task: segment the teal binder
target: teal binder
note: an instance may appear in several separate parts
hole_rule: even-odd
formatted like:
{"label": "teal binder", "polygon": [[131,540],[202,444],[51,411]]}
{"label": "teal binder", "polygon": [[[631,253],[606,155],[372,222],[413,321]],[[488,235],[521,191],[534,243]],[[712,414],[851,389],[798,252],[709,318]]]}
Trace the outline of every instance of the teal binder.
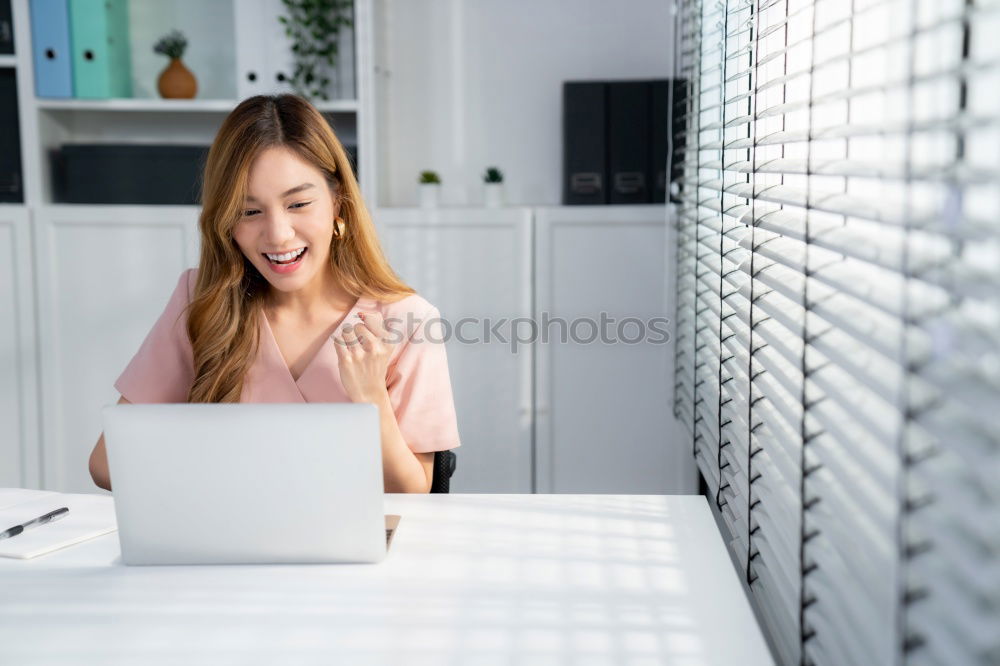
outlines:
{"label": "teal binder", "polygon": [[69,0],[70,28],[73,53],[73,79],[75,96],[81,98],[100,99],[132,96],[128,6],[128,0]]}

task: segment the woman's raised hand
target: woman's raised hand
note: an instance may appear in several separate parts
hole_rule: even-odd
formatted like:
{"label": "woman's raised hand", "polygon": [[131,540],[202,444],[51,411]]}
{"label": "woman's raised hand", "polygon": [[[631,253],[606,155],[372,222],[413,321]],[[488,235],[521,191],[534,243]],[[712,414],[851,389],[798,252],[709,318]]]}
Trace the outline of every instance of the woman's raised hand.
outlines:
{"label": "woman's raised hand", "polygon": [[386,376],[388,363],[395,345],[389,336],[380,313],[376,312],[368,312],[357,315],[362,319],[361,323],[354,324],[348,323],[342,327],[340,335],[332,335],[339,361],[339,371],[343,387],[352,402],[369,402],[377,404],[387,396]]}

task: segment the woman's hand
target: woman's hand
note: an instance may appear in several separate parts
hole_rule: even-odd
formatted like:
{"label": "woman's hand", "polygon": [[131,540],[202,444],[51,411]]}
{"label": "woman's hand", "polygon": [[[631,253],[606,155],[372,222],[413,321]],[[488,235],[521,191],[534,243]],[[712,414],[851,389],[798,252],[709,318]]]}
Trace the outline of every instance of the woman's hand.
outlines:
{"label": "woman's hand", "polygon": [[339,370],[342,384],[351,402],[368,402],[379,404],[387,395],[386,377],[388,363],[395,345],[390,339],[386,330],[380,313],[359,313],[363,323],[348,324],[343,327],[340,336],[332,335],[339,361]]}

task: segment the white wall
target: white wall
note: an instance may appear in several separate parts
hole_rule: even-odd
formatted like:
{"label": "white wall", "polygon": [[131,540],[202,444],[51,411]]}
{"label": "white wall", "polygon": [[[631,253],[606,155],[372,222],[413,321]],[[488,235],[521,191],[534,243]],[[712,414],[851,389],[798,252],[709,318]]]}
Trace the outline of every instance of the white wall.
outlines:
{"label": "white wall", "polygon": [[561,85],[564,80],[639,78],[667,78],[672,70],[670,3],[663,0],[404,0],[379,0],[376,11],[377,61],[381,74],[377,85],[380,206],[412,205],[417,201],[416,179],[420,170],[432,168],[442,175],[444,204],[476,204],[482,200],[480,175],[487,165],[498,165],[505,173],[508,204],[560,204],[562,163]]}

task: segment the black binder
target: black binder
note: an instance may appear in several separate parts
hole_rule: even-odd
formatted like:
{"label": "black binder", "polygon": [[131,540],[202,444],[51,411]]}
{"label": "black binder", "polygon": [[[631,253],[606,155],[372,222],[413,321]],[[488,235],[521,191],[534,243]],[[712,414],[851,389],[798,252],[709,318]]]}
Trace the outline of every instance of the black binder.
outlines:
{"label": "black binder", "polygon": [[671,119],[672,143],[670,148],[672,152],[670,182],[676,185],[675,191],[670,195],[670,201],[674,203],[680,203],[681,185],[684,173],[684,161],[686,157],[686,135],[688,104],[688,83],[686,79],[679,78],[671,81],[673,89],[672,110]]}
{"label": "black binder", "polygon": [[563,205],[608,204],[607,192],[606,131],[606,84],[599,82],[565,82],[563,86],[563,148],[564,152]]}
{"label": "black binder", "polygon": [[608,161],[610,182],[609,199],[610,204],[626,204],[649,203],[651,198],[648,176],[650,161],[650,87],[646,80],[608,83]]}
{"label": "black binder", "polygon": [[669,152],[670,114],[669,104],[670,90],[670,80],[656,80],[650,82],[650,133],[651,141],[649,167],[647,173],[647,180],[651,188],[651,202],[656,203],[664,203],[666,199],[667,177],[666,172]]}
{"label": "black binder", "polygon": [[[650,81],[650,132],[651,142],[648,178],[652,193],[651,202],[656,203],[666,203],[668,183],[678,182],[682,175],[685,144],[686,83],[685,79],[663,79]],[[672,167],[670,177],[666,177],[668,165]],[[671,195],[670,200],[676,203],[678,198]]]}
{"label": "black binder", "polygon": [[0,141],[0,203],[23,203],[23,183],[21,169],[21,154],[16,73],[13,68],[2,68],[0,72]]}
{"label": "black binder", "polygon": [[14,46],[14,37],[11,0],[0,0],[0,55],[10,55],[15,53]]}

